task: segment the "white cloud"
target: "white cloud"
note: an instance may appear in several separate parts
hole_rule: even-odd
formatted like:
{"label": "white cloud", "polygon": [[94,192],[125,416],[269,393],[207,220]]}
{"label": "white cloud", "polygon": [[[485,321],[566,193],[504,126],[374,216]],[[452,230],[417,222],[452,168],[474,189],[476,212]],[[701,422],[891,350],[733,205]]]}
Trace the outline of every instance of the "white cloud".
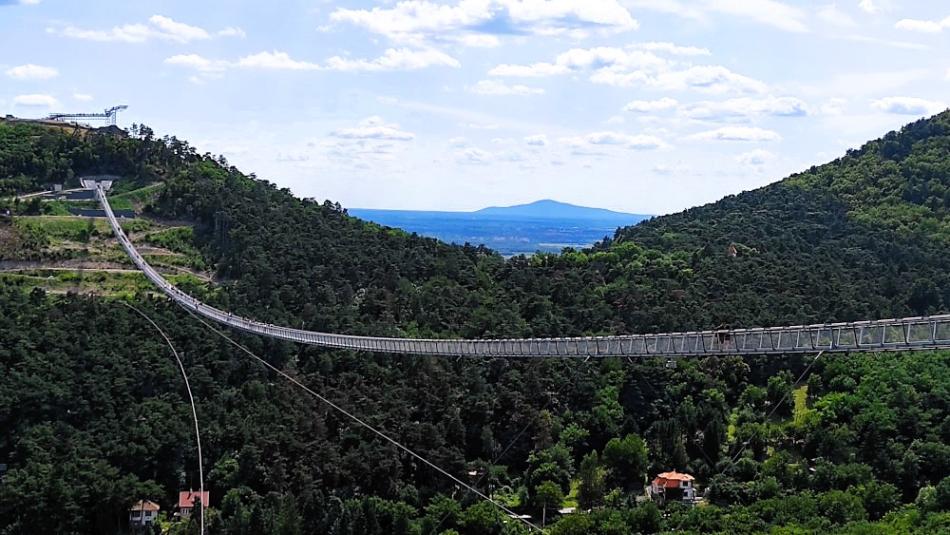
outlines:
{"label": "white cloud", "polygon": [[760,93],[767,90],[767,84],[746,76],[735,73],[725,67],[716,65],[703,65],[690,67],[684,70],[663,73],[657,77],[654,83],[659,87],[674,90],[690,89],[712,93],[738,92],[743,93]]}
{"label": "white cloud", "polygon": [[866,12],[870,14],[874,14],[879,13],[881,9],[875,4],[875,0],[860,0],[858,3],[859,8]]}
{"label": "white cloud", "polygon": [[904,19],[900,20],[895,24],[895,28],[910,31],[925,33],[938,33],[945,29],[950,28],[950,16],[939,21],[912,19]]}
{"label": "white cloud", "polygon": [[229,68],[228,62],[217,60],[211,60],[196,54],[181,54],[166,58],[163,63],[190,68],[203,72],[219,72]]}
{"label": "white cloud", "polygon": [[858,42],[876,44],[905,49],[914,50],[926,50],[930,47],[924,44],[911,42],[885,39],[863,35],[855,34],[846,34],[833,36],[835,38]]}
{"label": "white cloud", "polygon": [[16,106],[31,107],[43,107],[52,108],[60,105],[57,99],[50,95],[44,94],[26,94],[14,97],[13,102]]}
{"label": "white cloud", "polygon": [[420,51],[405,49],[389,49],[380,57],[371,60],[363,59],[350,59],[337,56],[329,58],[324,66],[317,63],[295,59],[285,52],[275,51],[252,54],[233,61],[209,59],[196,54],[184,54],[172,56],[166,59],[164,63],[190,68],[203,73],[219,73],[232,68],[301,71],[331,70],[344,71],[381,71],[414,70],[432,66],[460,67],[458,61],[438,51],[430,49]]}
{"label": "white cloud", "polygon": [[46,80],[58,76],[58,70],[54,68],[32,64],[24,64],[6,70],[6,75],[12,78],[22,80]]}
{"label": "white cloud", "polygon": [[565,74],[571,71],[565,67],[544,62],[527,65],[501,64],[491,69],[488,74],[492,76],[533,77],[540,77]]}
{"label": "white cloud", "polygon": [[492,155],[490,152],[474,147],[469,147],[455,152],[456,161],[461,164],[476,164],[481,165],[488,164],[492,159]]}
{"label": "white cloud", "polygon": [[532,146],[546,146],[549,142],[547,136],[543,134],[538,134],[536,135],[528,136],[524,138],[525,144]]}
{"label": "white cloud", "polygon": [[160,15],[154,15],[149,18],[149,22],[157,29],[159,34],[168,39],[183,43],[189,42],[193,40],[202,40],[211,38],[209,33],[202,28],[175,21],[171,18]]}
{"label": "white cloud", "polygon": [[674,15],[685,18],[698,20],[706,17],[701,5],[693,0],[629,0],[628,3],[634,7],[657,12]]}
{"label": "white cloud", "polygon": [[[147,23],[136,23],[117,26],[107,30],[91,30],[68,25],[58,29],[49,27],[46,32],[55,33],[72,38],[103,42],[114,42],[141,43],[154,39],[170,41],[180,43],[211,39],[212,35],[203,28],[176,21],[169,17],[161,15],[154,15],[149,18]],[[218,32],[218,36],[233,36],[244,37],[244,32],[239,28],[228,27]]]}
{"label": "white cloud", "polygon": [[372,60],[360,59],[349,59],[335,56],[325,61],[328,69],[343,71],[381,71],[416,70],[434,66],[440,66],[458,68],[462,65],[454,58],[440,51],[433,49],[415,50],[401,48],[399,49],[387,49],[382,56]]}
{"label": "white cloud", "polygon": [[565,0],[459,0],[457,4],[440,4],[426,0],[403,0],[390,7],[375,7],[371,9],[358,9],[338,8],[329,16],[333,23],[346,23],[362,27],[371,32],[385,36],[394,41],[418,45],[427,40],[454,40],[468,45],[483,46],[490,41],[476,39],[469,41],[457,37],[466,34],[496,34],[529,33],[541,35],[567,34],[573,37],[582,37],[594,30],[616,32],[637,29],[638,23],[617,0],[587,0],[583,1]]}
{"label": "white cloud", "polygon": [[19,0],[20,5],[37,5],[41,3],[41,0]]}
{"label": "white cloud", "polygon": [[499,38],[493,35],[468,33],[456,36],[447,36],[448,39],[465,46],[477,48],[491,48],[500,46],[501,42]]}
{"label": "white cloud", "polygon": [[685,107],[683,111],[684,115],[692,119],[709,120],[720,120],[751,117],[756,116],[772,116],[791,117],[808,115],[808,108],[805,102],[795,97],[774,97],[770,96],[763,98],[737,98],[715,102],[700,102]]}
{"label": "white cloud", "polygon": [[292,59],[287,53],[274,51],[275,52],[262,52],[246,56],[235,61],[231,61],[206,58],[197,54],[182,54],[169,57],[163,61],[167,64],[196,70],[199,74],[187,78],[193,83],[201,85],[212,79],[220,78],[225,71],[235,68],[249,69],[305,71],[319,70],[321,68],[318,64]]}
{"label": "white cloud", "polygon": [[705,141],[737,141],[752,142],[777,141],[782,138],[777,132],[757,127],[737,126],[729,126],[707,131],[691,135],[686,139]]}
{"label": "white cloud", "polygon": [[774,0],[704,0],[710,10],[733,16],[748,18],[759,23],[775,27],[782,30],[794,32],[806,32],[807,28],[804,23],[805,14],[802,10]]}
{"label": "white cloud", "polygon": [[74,100],[81,102],[88,102],[93,100],[95,98],[91,95],[82,93],[74,93],[72,96]]}
{"label": "white cloud", "polygon": [[818,17],[825,22],[833,25],[845,27],[853,27],[857,25],[854,19],[846,12],[839,8],[834,2],[820,7],[817,12]]}
{"label": "white cloud", "polygon": [[860,0],[858,3],[858,7],[867,14],[874,15],[886,12],[894,11],[897,6],[894,0]]}
{"label": "white cloud", "polygon": [[229,37],[246,38],[246,32],[242,28],[238,27],[227,27],[215,33],[218,36],[225,37]]}
{"label": "white cloud", "polygon": [[636,43],[628,46],[628,48],[645,50],[653,52],[657,52],[680,56],[708,56],[712,54],[707,48],[703,48],[691,46],[683,46],[668,42],[646,42],[644,43]]}
{"label": "white cloud", "polygon": [[556,64],[574,70],[592,68],[641,69],[661,69],[669,66],[669,61],[649,52],[637,50],[626,50],[614,47],[596,47],[587,49],[581,48],[575,48],[559,55],[556,60]]}
{"label": "white cloud", "polygon": [[363,27],[370,31],[397,39],[422,33],[438,32],[469,27],[485,21],[490,17],[489,5],[484,2],[464,2],[456,6],[441,5],[425,1],[410,0],[396,4],[393,8],[374,7],[372,10],[337,8],[330,16],[331,21],[348,23]]}
{"label": "white cloud", "polygon": [[469,91],[477,94],[488,95],[516,95],[520,96],[535,95],[539,95],[545,92],[543,88],[535,88],[519,84],[509,85],[497,80],[481,80],[471,87],[469,87]]}
{"label": "white cloud", "polygon": [[333,136],[338,138],[352,140],[374,140],[407,141],[413,140],[415,136],[413,133],[401,130],[398,124],[393,123],[389,124],[385,123],[381,117],[377,116],[371,116],[360,122],[357,127],[345,128],[332,132]]}
{"label": "white cloud", "polygon": [[804,22],[806,18],[805,12],[800,9],[775,0],[631,0],[631,5],[644,9],[671,14],[690,19],[704,19],[710,13],[716,13],[741,18],[749,19],[757,23],[792,32],[803,32],[808,31]]}
{"label": "white cloud", "polygon": [[505,150],[494,154],[494,158],[499,161],[508,162],[523,162],[526,160],[525,156],[521,153],[515,150]]}
{"label": "white cloud", "polygon": [[757,149],[737,155],[734,159],[740,164],[752,167],[761,167],[773,160],[775,156],[772,152],[762,149]]}
{"label": "white cloud", "polygon": [[[236,66],[243,68],[274,70],[293,70],[300,71],[321,69],[318,64],[305,61],[293,60],[287,53],[283,52],[274,51],[272,52],[262,52],[243,57],[237,61]],[[216,65],[212,61],[211,66]]]}
{"label": "white cloud", "polygon": [[623,107],[624,111],[642,113],[649,113],[674,109],[678,106],[678,101],[668,97],[664,97],[660,99],[651,101],[639,100],[633,100]]}
{"label": "white cloud", "polygon": [[533,0],[497,0],[497,4],[506,9],[511,20],[516,23],[538,23],[555,25],[563,23],[572,24],[586,24],[633,29],[637,28],[638,24],[624,7],[616,0],[559,0],[555,1]]}
{"label": "white cloud", "polygon": [[912,115],[928,115],[937,113],[947,108],[946,103],[913,97],[893,96],[879,99],[872,102],[872,107],[880,111],[893,114]]}
{"label": "white cloud", "polygon": [[553,76],[590,71],[590,82],[621,87],[641,86],[672,90],[694,90],[715,93],[738,92],[763,92],[768,88],[764,83],[733,72],[723,66],[709,65],[684,66],[679,63],[658,56],[651,51],[611,47],[574,48],[558,55],[552,63],[544,62],[523,65],[501,64],[490,70],[488,74],[492,76],[529,77]]}
{"label": "white cloud", "polygon": [[[67,37],[85,40],[108,42],[116,41],[130,43],[139,43],[147,41],[153,35],[153,31],[148,26],[141,24],[129,24],[115,27],[108,31],[100,30],[88,30],[71,26],[66,26],[59,31],[60,34]],[[57,33],[51,28],[47,31],[51,33]]]}
{"label": "white cloud", "polygon": [[574,148],[582,148],[592,146],[613,146],[636,150],[653,150],[668,147],[668,144],[658,137],[649,135],[630,135],[613,131],[604,131],[600,132],[595,132],[582,136],[570,137],[561,139],[562,142]]}
{"label": "white cloud", "polygon": [[369,129],[381,126],[396,126],[386,125],[376,116],[363,121],[357,129],[344,129],[355,131],[342,133],[336,132],[332,133],[337,139],[325,140],[312,140],[307,143],[308,149],[318,149],[327,159],[348,169],[355,169],[366,170],[383,163],[396,161],[398,153],[407,151],[408,144],[401,142],[409,140],[404,136],[395,135],[391,133],[374,131]]}

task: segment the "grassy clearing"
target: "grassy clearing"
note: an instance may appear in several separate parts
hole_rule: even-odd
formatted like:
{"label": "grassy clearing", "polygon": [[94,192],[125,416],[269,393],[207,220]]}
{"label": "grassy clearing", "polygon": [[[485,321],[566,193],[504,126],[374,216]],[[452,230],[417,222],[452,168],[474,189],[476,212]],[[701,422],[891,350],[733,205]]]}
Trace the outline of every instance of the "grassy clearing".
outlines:
{"label": "grassy clearing", "polygon": [[200,252],[193,246],[193,229],[190,227],[174,227],[166,229],[152,232],[145,235],[144,240],[147,244],[169,250],[179,254],[186,259],[186,264],[176,264],[195,268],[199,270],[204,270],[207,266]]}
{"label": "grassy clearing", "polygon": [[110,204],[114,209],[137,209],[154,199],[161,191],[164,186],[164,183],[156,183],[131,191],[108,197]]}
{"label": "grassy clearing", "polygon": [[[0,272],[0,284],[21,288],[25,291],[30,291],[37,287],[51,293],[65,293],[71,291],[81,293],[93,293],[114,296],[132,296],[138,292],[147,291],[158,291],[144,275],[138,272],[101,271],[85,270],[81,271],[51,270],[38,269],[20,272]],[[184,284],[203,285],[203,281],[189,274],[169,274],[165,277],[175,285]]]}
{"label": "grassy clearing", "polygon": [[72,204],[65,201],[55,200],[57,201],[52,201],[44,202],[41,206],[43,214],[53,216],[69,216],[71,215],[68,209]]}
{"label": "grassy clearing", "polygon": [[[90,238],[97,236],[110,236],[112,232],[107,220],[103,218],[87,218],[72,216],[21,216],[14,219],[14,225],[19,229],[34,236],[44,238],[48,241],[58,241],[65,240],[81,242],[88,242]],[[126,232],[134,232],[147,230],[154,226],[148,220],[140,219],[130,219],[128,220],[120,220],[120,224]]]}
{"label": "grassy clearing", "polygon": [[17,229],[36,240],[48,244],[65,240],[87,243],[96,233],[96,225],[93,219],[65,216],[22,216],[15,219],[14,224]]}
{"label": "grassy clearing", "polygon": [[196,251],[193,246],[193,229],[190,227],[173,227],[147,233],[144,237],[144,241],[148,244],[184,254],[188,254]]}
{"label": "grassy clearing", "polygon": [[[132,268],[132,263],[114,238],[107,220],[102,218],[87,218],[72,216],[23,216],[15,218],[12,226],[7,224],[5,233],[0,233],[0,245],[4,246],[0,258],[42,261],[60,261],[70,259],[82,259],[86,261],[106,264],[98,267],[118,264]],[[157,267],[182,268],[202,272],[208,269],[207,263],[199,251],[191,245],[192,233],[191,227],[179,227],[165,228],[145,219],[119,220],[126,232],[135,235],[134,241],[140,245],[147,244],[162,250],[143,249],[143,255],[149,263]]]}

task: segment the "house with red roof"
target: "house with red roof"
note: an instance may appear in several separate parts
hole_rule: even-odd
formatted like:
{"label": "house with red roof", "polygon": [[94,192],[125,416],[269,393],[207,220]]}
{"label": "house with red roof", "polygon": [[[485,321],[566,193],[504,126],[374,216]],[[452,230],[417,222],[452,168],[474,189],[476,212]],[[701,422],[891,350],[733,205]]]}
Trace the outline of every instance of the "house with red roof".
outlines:
{"label": "house with red roof", "polygon": [[695,478],[688,474],[678,472],[674,471],[661,473],[651,482],[650,489],[650,494],[653,499],[661,502],[672,501],[680,501],[692,503],[696,500],[696,489],[694,485]]}
{"label": "house with red roof", "polygon": [[203,509],[209,507],[210,499],[209,491],[201,492],[189,490],[187,491],[180,491],[177,508],[178,510],[177,515],[182,518],[186,518],[190,516],[197,505],[200,496],[200,502]]}

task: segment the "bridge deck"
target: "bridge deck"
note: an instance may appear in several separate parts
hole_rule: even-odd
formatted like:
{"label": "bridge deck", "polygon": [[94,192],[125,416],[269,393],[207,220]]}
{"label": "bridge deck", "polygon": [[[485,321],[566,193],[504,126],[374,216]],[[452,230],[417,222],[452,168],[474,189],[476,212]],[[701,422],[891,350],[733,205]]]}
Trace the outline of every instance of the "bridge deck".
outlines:
{"label": "bridge deck", "polygon": [[757,355],[826,352],[870,352],[928,350],[950,348],[950,315],[796,326],[630,335],[560,338],[506,339],[420,339],[373,337],[316,332],[272,325],[237,316],[207,305],[183,292],[168,282],[143,259],[121,228],[102,188],[97,185],[96,194],[122,247],[146,277],[178,304],[202,316],[237,329],[274,338],[327,347],[371,352],[466,357],[600,357],[615,356],[648,357],[656,356],[671,357],[725,355]]}

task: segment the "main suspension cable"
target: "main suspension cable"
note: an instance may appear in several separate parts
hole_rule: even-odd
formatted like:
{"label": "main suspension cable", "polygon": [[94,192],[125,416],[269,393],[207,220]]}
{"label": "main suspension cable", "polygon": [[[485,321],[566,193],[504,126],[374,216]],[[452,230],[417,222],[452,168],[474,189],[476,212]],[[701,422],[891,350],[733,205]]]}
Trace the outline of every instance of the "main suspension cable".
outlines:
{"label": "main suspension cable", "polygon": [[194,398],[191,390],[189,381],[181,358],[170,339],[160,327],[146,314],[134,306],[127,302],[123,301],[123,304],[136,312],[144,318],[157,330],[173,353],[177,362],[185,384],[191,407],[195,428],[195,433],[197,446],[199,477],[199,488],[200,534],[204,535],[205,514],[204,505],[204,494],[203,461],[198,420]]}
{"label": "main suspension cable", "polygon": [[540,528],[526,519],[522,518],[513,511],[481,492],[476,488],[464,482],[450,473],[368,423],[302,383],[287,373],[274,366],[197,315],[190,311],[189,312],[195,319],[239,349],[266,367],[353,421],[425,464],[509,515],[513,518],[520,521],[533,530],[541,532]]}

